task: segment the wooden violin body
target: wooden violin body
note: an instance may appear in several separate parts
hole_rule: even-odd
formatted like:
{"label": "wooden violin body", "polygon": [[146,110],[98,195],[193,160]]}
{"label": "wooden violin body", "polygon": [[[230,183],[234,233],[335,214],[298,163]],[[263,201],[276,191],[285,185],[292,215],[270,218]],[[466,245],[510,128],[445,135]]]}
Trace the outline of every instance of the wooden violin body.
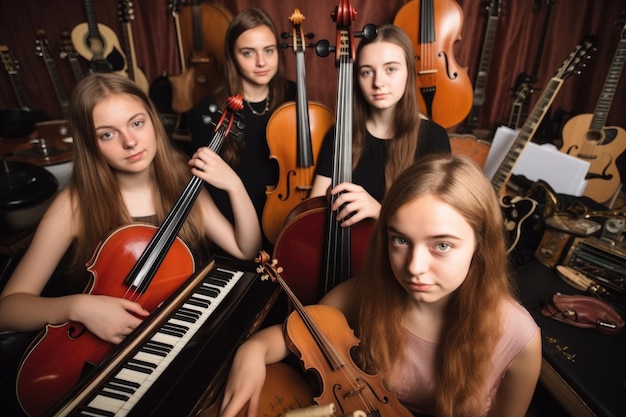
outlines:
{"label": "wooden violin body", "polygon": [[304,54],[307,46],[302,28],[304,17],[296,8],[290,18],[293,26],[293,46],[296,57],[296,75],[297,96],[295,102],[289,102],[282,105],[273,113],[268,122],[266,133],[271,159],[275,159],[279,167],[279,182],[265,191],[267,197],[262,217],[263,232],[270,242],[275,243],[287,216],[296,205],[309,197],[312,186],[316,161],[326,133],[334,122],[334,113],[322,104],[308,101],[307,97]]}
{"label": "wooden violin body", "polygon": [[[61,325],[48,325],[27,350],[19,368],[16,390],[21,406],[29,416],[42,416],[94,366],[98,364],[115,349],[115,345],[105,342],[90,332],[81,323],[69,322]],[[93,278],[85,292],[94,295],[105,295],[123,298],[127,298],[128,287],[118,278],[128,276],[131,270],[155,233],[158,228],[148,225],[128,225],[115,230],[98,248],[88,266]],[[193,257],[189,249],[180,239],[176,238],[154,278],[149,291],[138,296],[135,300],[148,311],[152,311],[172,294],[194,271]]]}
{"label": "wooden violin body", "polygon": [[453,0],[411,0],[399,10],[394,19],[394,23],[405,31],[413,43],[416,58],[417,86],[420,108],[424,114],[445,128],[449,128],[462,122],[470,112],[473,102],[473,88],[466,69],[458,66],[453,53],[453,46],[459,40],[462,27],[462,8]]}
{"label": "wooden violin body", "polygon": [[367,416],[392,417],[412,417],[412,413],[399,403],[395,395],[385,388],[380,374],[373,375],[363,372],[352,360],[351,352],[359,343],[342,312],[334,307],[326,305],[313,305],[305,307],[280,275],[284,270],[283,266],[277,267],[278,259],[269,260],[269,255],[262,252],[257,259],[269,278],[278,282],[286,293],[295,310],[288,317],[284,327],[285,338],[288,347],[300,359],[304,369],[314,375],[317,383],[314,400],[318,404],[334,404],[338,416],[357,411],[364,411]]}

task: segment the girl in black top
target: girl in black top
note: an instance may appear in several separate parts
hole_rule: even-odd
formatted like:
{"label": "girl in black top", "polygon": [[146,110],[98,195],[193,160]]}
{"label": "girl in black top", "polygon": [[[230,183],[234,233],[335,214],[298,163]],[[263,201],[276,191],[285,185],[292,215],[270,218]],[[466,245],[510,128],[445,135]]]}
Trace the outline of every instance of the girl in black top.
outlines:
{"label": "girl in black top", "polygon": [[[380,203],[386,191],[397,176],[422,156],[434,153],[451,153],[447,131],[420,113],[416,88],[415,55],[410,38],[399,28],[389,23],[379,26],[377,37],[370,41],[364,39],[358,45],[355,64],[355,88],[353,133],[353,167],[352,182],[339,184],[329,191],[332,195],[341,194],[333,203],[332,210],[338,210],[337,217],[344,227],[350,226],[365,218],[377,218],[380,211]],[[333,162],[334,130],[330,130],[326,137],[316,165],[316,175],[311,193],[312,197],[326,194],[331,184]]]}
{"label": "girl in black top", "polygon": [[[209,113],[209,106],[216,103],[219,109],[226,107],[226,98],[240,93],[244,100],[244,108],[238,113],[243,124],[238,140],[229,139],[225,142],[220,154],[241,178],[253,203],[260,221],[266,199],[266,187],[278,183],[278,167],[275,161],[269,158],[269,148],[266,136],[266,127],[271,114],[284,102],[295,99],[295,83],[286,79],[275,23],[266,12],[258,8],[250,8],[239,13],[231,22],[227,30],[225,40],[225,83],[217,89],[214,95],[204,98],[192,111],[190,127],[194,147],[207,146],[212,137],[213,125],[206,123],[206,117]],[[208,188],[217,205],[228,219],[232,216],[229,200],[225,193],[213,187]],[[271,243],[264,236],[263,248],[271,253]]]}

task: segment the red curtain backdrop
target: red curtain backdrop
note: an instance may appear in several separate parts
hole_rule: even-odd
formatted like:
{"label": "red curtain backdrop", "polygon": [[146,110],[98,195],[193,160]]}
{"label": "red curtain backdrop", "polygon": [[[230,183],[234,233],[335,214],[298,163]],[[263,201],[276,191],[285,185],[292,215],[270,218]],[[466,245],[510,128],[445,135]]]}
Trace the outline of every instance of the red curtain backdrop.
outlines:
{"label": "red curtain backdrop", "polygon": [[[531,107],[547,83],[580,40],[587,35],[597,35],[598,48],[581,73],[567,79],[553,103],[551,113],[564,112],[568,114],[593,113],[620,39],[620,31],[615,21],[625,16],[626,2],[619,0],[553,0],[551,15],[545,40],[540,37],[548,0],[508,0],[503,2],[503,12],[498,23],[486,90],[486,99],[481,112],[479,128],[492,129],[508,121],[512,104],[512,91],[518,74],[532,72],[538,48],[542,43],[543,51],[537,74],[537,91],[532,96]],[[75,83],[68,62],[60,57],[60,33],[86,21],[84,2],[80,0],[29,0],[19,2],[0,0],[0,45],[6,45],[20,64],[18,75],[34,108],[42,110],[53,119],[62,119],[61,109],[43,59],[36,54],[36,30],[44,29],[64,87],[69,94]],[[174,22],[168,0],[134,0],[135,18],[131,24],[137,61],[150,82],[163,73],[178,74],[180,70]],[[337,5],[337,0],[295,1],[251,0],[215,0],[234,14],[247,7],[256,6],[266,9],[275,20],[280,31],[291,31],[289,16],[298,7],[304,16],[303,29],[316,35],[310,42],[327,39],[334,45],[336,27],[329,14]],[[485,2],[476,0],[457,0],[463,12],[463,24],[453,36],[453,56],[459,66],[466,69],[473,85],[480,56],[486,24]],[[322,102],[334,110],[337,79],[333,57],[321,58],[311,49],[306,54],[306,68],[309,99]],[[352,27],[357,32],[367,23],[379,24],[391,21],[406,1],[390,0],[379,2],[354,0],[350,3],[358,13]],[[111,0],[94,0],[96,21],[110,27],[121,40],[122,26],[118,19],[118,2]],[[626,82],[622,76],[617,88],[606,124],[626,127]],[[18,107],[18,103],[7,72],[0,69],[0,108]],[[288,75],[295,80],[295,61],[293,53],[286,50]],[[81,58],[82,69],[86,71],[89,65]],[[453,0],[433,0],[450,5]]]}

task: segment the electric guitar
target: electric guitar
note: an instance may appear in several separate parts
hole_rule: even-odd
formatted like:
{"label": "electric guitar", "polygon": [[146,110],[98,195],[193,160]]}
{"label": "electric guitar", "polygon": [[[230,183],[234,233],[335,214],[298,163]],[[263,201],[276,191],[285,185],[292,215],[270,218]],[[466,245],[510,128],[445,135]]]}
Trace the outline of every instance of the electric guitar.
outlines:
{"label": "electric guitar", "polygon": [[43,58],[46,68],[54,87],[64,118],[68,120],[70,103],[69,97],[61,80],[60,74],[48,46],[48,39],[44,30],[38,30],[36,33],[36,54]]}
{"label": "electric guitar", "polygon": [[486,9],[489,15],[487,20],[482,50],[475,82],[473,97],[473,104],[469,114],[465,121],[462,132],[466,134],[473,134],[478,125],[482,107],[485,101],[488,73],[490,66],[495,36],[502,7],[502,0],[490,0]]}
{"label": "electric guitar", "polygon": [[124,76],[128,76],[127,72],[126,57],[125,57],[116,34],[112,29],[103,24],[97,23],[93,2],[92,0],[84,0],[85,9],[86,9],[87,22],[75,26],[71,33],[72,42],[78,53],[90,62],[90,67],[93,72],[117,72]]}
{"label": "electric guitar", "polygon": [[575,72],[580,72],[578,68],[581,61],[589,57],[590,53],[594,50],[595,38],[587,37],[578,44],[548,83],[528,117],[521,128],[517,136],[491,180],[491,184],[501,198],[500,204],[505,218],[505,229],[507,233],[508,247],[507,253],[511,252],[519,241],[522,223],[531,216],[537,205],[535,201],[529,198],[517,196],[511,197],[505,194],[505,186],[511,176],[515,163],[533,136],[555,98],[565,79]]}
{"label": "electric guitar", "polygon": [[4,67],[8,74],[13,88],[17,97],[20,108],[26,110],[30,110],[30,101],[27,96],[19,74],[19,64],[6,45],[0,45],[0,57],[3,63]]}
{"label": "electric guitar", "polygon": [[535,0],[534,9],[539,11],[541,4],[545,1],[547,7],[545,12],[544,19],[537,49],[534,61],[532,73],[528,74],[524,72],[517,76],[515,92],[513,96],[515,98],[508,126],[513,129],[519,129],[521,121],[525,120],[528,113],[528,106],[530,99],[530,95],[535,92],[534,86],[538,80],[538,74],[550,20],[552,8],[556,0]]}
{"label": "electric guitar", "polygon": [[621,30],[621,37],[614,57],[593,114],[583,114],[573,117],[564,124],[562,135],[563,143],[561,151],[587,161],[591,164],[586,178],[588,182],[584,195],[600,203],[607,202],[618,190],[621,183],[620,174],[615,163],[616,159],[626,148],[626,131],[621,127],[616,126],[606,127],[605,123],[609,112],[615,91],[620,79],[626,57],[626,22]]}
{"label": "electric guitar", "polygon": [[61,52],[60,57],[63,59],[67,59],[70,65],[74,79],[77,83],[84,77],[84,73],[78,58],[78,54],[74,48],[72,43],[70,34],[66,29],[61,32],[60,44],[61,48]]}
{"label": "electric guitar", "polygon": [[122,27],[122,35],[124,46],[124,50],[129,60],[127,71],[128,71],[128,77],[134,81],[147,93],[149,89],[149,83],[143,71],[137,66],[131,22],[135,18],[133,5],[133,1],[121,0],[118,6],[118,13]]}

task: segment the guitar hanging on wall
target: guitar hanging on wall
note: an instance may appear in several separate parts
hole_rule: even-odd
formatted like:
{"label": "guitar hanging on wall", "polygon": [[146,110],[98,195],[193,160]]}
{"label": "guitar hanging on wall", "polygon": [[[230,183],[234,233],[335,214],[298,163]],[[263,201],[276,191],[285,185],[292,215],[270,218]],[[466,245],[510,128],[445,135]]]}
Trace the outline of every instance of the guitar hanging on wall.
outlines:
{"label": "guitar hanging on wall", "polygon": [[91,71],[96,72],[116,72],[128,77],[126,59],[116,34],[111,28],[103,24],[97,22],[93,2],[92,0],[84,0],[84,4],[86,10],[87,22],[82,23],[74,27],[71,33],[71,38],[77,52],[89,62]]}
{"label": "guitar hanging on wall", "polygon": [[626,57],[626,22],[621,29],[620,40],[593,114],[583,114],[575,116],[568,120],[564,126],[562,134],[563,144],[561,151],[587,161],[591,164],[586,178],[587,185],[583,194],[588,197],[600,203],[608,202],[618,190],[621,183],[620,174],[615,163],[618,156],[623,153],[626,148],[626,132],[623,127],[613,126],[605,126],[615,91],[620,79]]}
{"label": "guitar hanging on wall", "polygon": [[545,88],[519,132],[491,180],[491,184],[501,198],[500,204],[503,212],[507,237],[507,254],[519,243],[522,223],[531,216],[537,205],[536,201],[529,198],[517,196],[513,197],[506,195],[506,184],[511,176],[514,167],[519,157],[532,138],[560,89],[565,79],[578,70],[579,63],[590,55],[594,48],[595,42],[594,37],[587,37],[580,42],[564,62]]}
{"label": "guitar hanging on wall", "polygon": [[120,0],[118,7],[118,13],[122,28],[122,35],[124,47],[124,50],[128,58],[128,77],[137,83],[145,92],[149,92],[149,83],[143,71],[138,67],[136,57],[134,45],[134,41],[131,23],[135,18],[133,2],[128,0]]}
{"label": "guitar hanging on wall", "polygon": [[63,59],[67,59],[71,69],[75,82],[78,83],[84,76],[83,69],[80,62],[78,58],[79,56],[72,43],[70,33],[66,30],[62,30],[60,40],[61,51],[60,56]]}
{"label": "guitar hanging on wall", "polygon": [[48,73],[52,82],[58,100],[61,107],[62,113],[65,119],[68,119],[69,115],[70,101],[68,94],[61,80],[60,74],[48,46],[48,41],[46,33],[43,29],[36,32],[37,41],[36,39],[36,54],[43,58]]}
{"label": "guitar hanging on wall", "polygon": [[0,45],[0,57],[4,66],[4,67],[8,74],[20,107],[25,110],[30,110],[31,106],[30,101],[27,96],[19,74],[19,64],[6,45]]}

